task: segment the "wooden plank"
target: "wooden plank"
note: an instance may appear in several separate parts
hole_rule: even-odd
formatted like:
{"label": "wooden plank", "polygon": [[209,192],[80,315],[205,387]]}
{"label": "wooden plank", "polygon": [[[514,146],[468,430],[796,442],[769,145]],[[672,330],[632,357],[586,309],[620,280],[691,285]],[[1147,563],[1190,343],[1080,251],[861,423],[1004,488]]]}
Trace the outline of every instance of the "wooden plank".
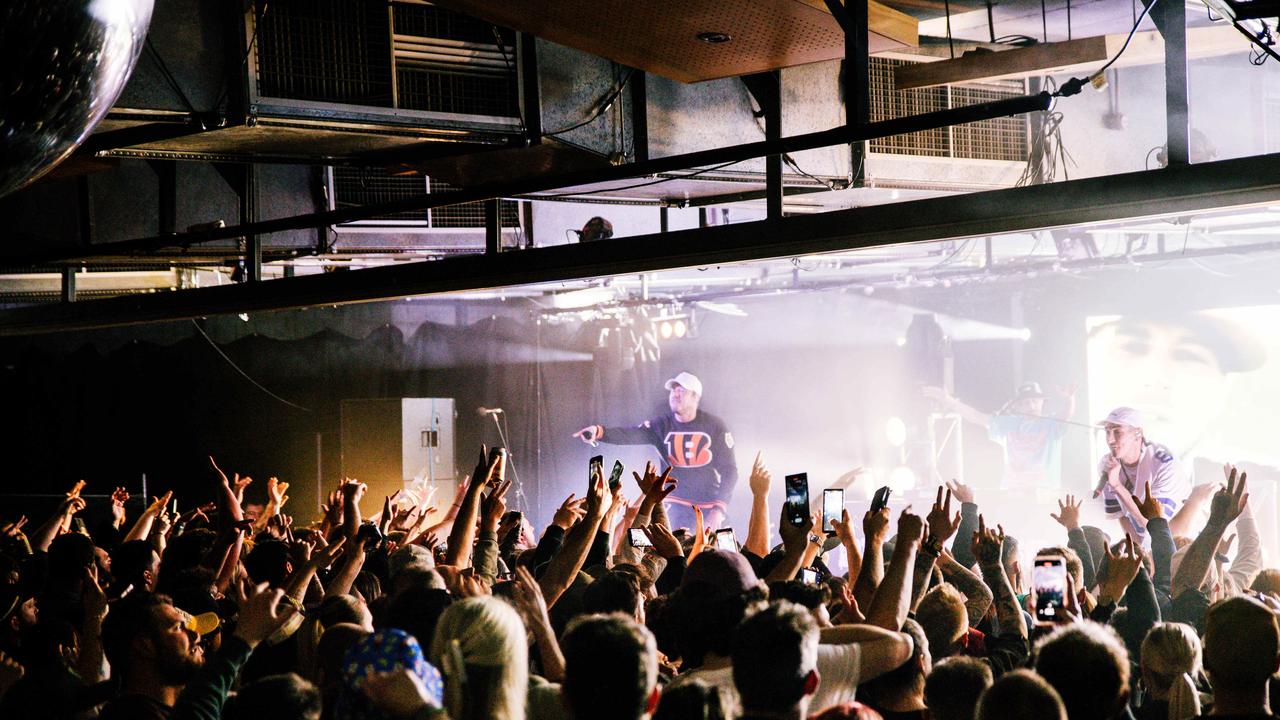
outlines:
{"label": "wooden plank", "polygon": [[[844,33],[821,0],[644,0],[521,0],[517,2],[485,0],[436,0],[436,4],[677,81],[690,82],[743,75],[844,57]],[[873,0],[868,0],[870,52],[913,46],[918,42],[916,19]],[[731,40],[716,45],[699,40],[698,34],[708,32],[725,33]]]}
{"label": "wooden plank", "polygon": [[[970,52],[959,58],[937,60],[927,56],[916,57],[920,62],[895,68],[895,89],[902,90],[976,81],[1021,78],[1052,74],[1073,74],[1093,71],[1120,52],[1127,34],[1106,35],[993,52]],[[1233,27],[1222,25],[1187,29],[1189,58],[1210,57],[1246,51],[1249,41]],[[1135,33],[1128,48],[1113,67],[1136,66],[1163,62],[1165,44],[1157,31]]]}

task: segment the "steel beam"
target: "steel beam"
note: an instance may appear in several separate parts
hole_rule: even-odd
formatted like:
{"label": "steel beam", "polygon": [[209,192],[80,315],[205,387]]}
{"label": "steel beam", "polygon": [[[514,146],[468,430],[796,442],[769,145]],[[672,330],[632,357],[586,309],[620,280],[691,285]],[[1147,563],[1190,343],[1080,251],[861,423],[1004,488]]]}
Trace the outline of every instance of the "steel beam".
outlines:
{"label": "steel beam", "polygon": [[342,273],[328,273],[257,283],[122,297],[62,305],[33,306],[0,312],[0,336],[168,321],[227,313],[269,311],[302,307],[394,299],[404,297],[690,267],[1015,232],[1117,220],[1166,216],[1227,207],[1280,202],[1280,154],[1276,154],[986,192],[636,237],[599,243],[559,245],[494,255],[470,255]]}
{"label": "steel beam", "polygon": [[446,193],[425,194],[420,197],[274,219],[242,225],[117,242],[96,244],[91,250],[59,250],[12,258],[0,257],[0,263],[16,266],[31,266],[83,258],[98,254],[149,252],[168,247],[182,247],[224,239],[340,224],[382,215],[422,210],[490,199],[517,196],[644,176],[650,176],[698,167],[733,164],[747,159],[789,153],[1048,109],[1051,98],[1048,92],[871,123],[860,127],[842,127],[783,138],[652,159],[648,161],[532,178]]}
{"label": "steel beam", "polygon": [[541,143],[543,133],[541,118],[542,113],[539,74],[535,37],[524,33],[517,33],[518,77],[520,88],[520,108],[522,120],[524,124],[526,142],[529,146]]}
{"label": "steel beam", "polygon": [[[742,80],[760,108],[767,143],[776,143],[782,139],[781,128],[781,80],[780,71],[774,70],[752,75],[743,76]],[[765,184],[766,216],[771,219],[782,218],[783,204],[782,153],[771,153],[765,157]]]}
{"label": "steel beam", "polygon": [[650,160],[649,147],[649,135],[647,117],[647,80],[645,71],[633,68],[629,86],[630,92],[630,112],[632,131],[634,161],[643,162]]}
{"label": "steel beam", "polygon": [[1165,101],[1167,140],[1167,163],[1171,165],[1190,163],[1190,131],[1188,91],[1186,12],[1185,3],[1168,0],[1160,2],[1153,0],[1143,0],[1149,5],[1155,3],[1150,12],[1153,21],[1164,42],[1165,54]]}

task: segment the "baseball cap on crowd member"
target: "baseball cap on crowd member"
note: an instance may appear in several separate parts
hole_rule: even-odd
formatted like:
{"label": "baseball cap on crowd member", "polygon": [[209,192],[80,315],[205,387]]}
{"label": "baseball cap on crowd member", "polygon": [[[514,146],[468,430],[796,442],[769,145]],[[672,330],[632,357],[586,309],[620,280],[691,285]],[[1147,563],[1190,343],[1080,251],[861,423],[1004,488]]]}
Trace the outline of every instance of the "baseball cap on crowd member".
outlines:
{"label": "baseball cap on crowd member", "polygon": [[701,397],[703,393],[703,387],[699,378],[691,373],[685,372],[680,372],[677,376],[666,381],[664,388],[669,391],[671,390],[673,385],[679,385]]}
{"label": "baseball cap on crowd member", "polygon": [[1046,396],[1038,382],[1025,382],[1018,387],[1015,397],[1017,400],[1041,398],[1045,398]]}
{"label": "baseball cap on crowd member", "polygon": [[1140,429],[1145,428],[1145,417],[1139,410],[1129,407],[1118,407],[1111,411],[1106,418],[1098,422],[1097,426],[1101,427],[1111,424],[1136,428]]}

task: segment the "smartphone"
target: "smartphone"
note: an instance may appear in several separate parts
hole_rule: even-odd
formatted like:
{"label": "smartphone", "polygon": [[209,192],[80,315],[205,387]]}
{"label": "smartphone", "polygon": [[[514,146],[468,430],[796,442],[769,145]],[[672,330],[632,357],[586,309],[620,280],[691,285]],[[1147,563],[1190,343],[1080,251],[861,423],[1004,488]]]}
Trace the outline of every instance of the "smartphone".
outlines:
{"label": "smartphone", "polygon": [[892,489],[888,486],[882,486],[874,494],[870,507],[870,511],[874,513],[880,511],[888,506],[888,502]]}
{"label": "smartphone", "polygon": [[835,534],[835,524],[841,521],[844,507],[844,489],[827,489],[823,491],[822,529],[829,534]]}
{"label": "smartphone", "polygon": [[806,519],[810,516],[809,503],[809,496],[807,472],[785,476],[785,490],[786,494],[785,509],[787,519],[789,523],[795,526],[803,525]]}
{"label": "smartphone", "polygon": [[732,528],[723,528],[715,531],[714,536],[715,547],[722,550],[733,552],[737,552],[739,548]]}
{"label": "smartphone", "polygon": [[508,456],[506,448],[502,447],[495,447],[490,450],[489,463],[492,466],[496,460],[498,464],[494,480],[495,483],[504,480]]}
{"label": "smartphone", "polygon": [[801,568],[799,575],[801,581],[807,584],[817,584],[819,580],[818,572],[811,568]]}
{"label": "smartphone", "polygon": [[1066,586],[1066,568],[1065,559],[1059,555],[1043,555],[1035,557],[1032,579],[1036,620],[1038,624],[1053,624],[1057,619],[1057,609],[1065,606]]}
{"label": "smartphone", "polygon": [[652,543],[642,528],[630,528],[628,531],[630,546],[639,548],[652,547]]}
{"label": "smartphone", "polygon": [[611,491],[615,490],[621,486],[621,480],[624,469],[623,464],[616,459],[612,469],[608,484]]}
{"label": "smartphone", "polygon": [[588,487],[590,488],[593,483],[596,476],[603,473],[603,455],[598,455],[591,458],[589,462],[589,466]]}

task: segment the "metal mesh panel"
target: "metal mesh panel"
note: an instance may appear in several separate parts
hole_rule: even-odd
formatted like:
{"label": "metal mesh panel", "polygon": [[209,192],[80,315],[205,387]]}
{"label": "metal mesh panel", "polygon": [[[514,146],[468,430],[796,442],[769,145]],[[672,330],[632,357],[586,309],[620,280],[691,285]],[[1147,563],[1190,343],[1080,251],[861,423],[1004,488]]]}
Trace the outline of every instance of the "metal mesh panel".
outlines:
{"label": "metal mesh panel", "polygon": [[261,19],[256,30],[255,45],[259,96],[388,107],[392,104],[391,54],[385,1],[369,0],[273,0],[263,8],[265,0],[257,0],[256,15]]}
{"label": "metal mesh panel", "polygon": [[[870,141],[870,151],[880,153],[1025,162],[1028,153],[1027,118],[1023,115],[982,121],[956,126],[878,139]],[[870,61],[871,121],[877,121],[1020,96],[1025,94],[1025,83],[1019,79],[979,84],[943,86],[895,91],[893,83],[893,69],[908,63],[904,61],[872,57]]]}
{"label": "metal mesh panel", "polygon": [[428,69],[398,65],[396,71],[398,106],[406,109],[510,117],[518,117],[518,82],[515,68],[514,33],[446,9],[427,5],[409,5],[393,4],[394,34],[479,44],[486,48],[499,51],[507,68],[505,72],[472,72],[463,61],[452,69]]}
{"label": "metal mesh panel", "polygon": [[[871,57],[869,62],[871,118],[873,122],[948,109],[948,95],[946,87],[936,87],[894,91],[893,69],[906,64],[904,61]],[[945,157],[950,156],[950,140],[947,128],[930,130],[870,140],[870,152]]]}
{"label": "metal mesh panel", "polygon": [[[450,184],[420,176],[395,176],[381,170],[337,166],[333,168],[335,207],[342,208],[419,197],[427,192],[442,193],[459,189]],[[395,220],[419,223],[431,228],[484,228],[484,206],[481,201],[446,207],[376,216],[372,220]],[[503,227],[518,227],[518,202],[505,200],[500,202],[500,218]]]}
{"label": "metal mesh panel", "polygon": [[[951,127],[953,156],[959,158],[983,159],[1022,162],[1027,159],[1028,149],[1027,115],[1020,115],[986,120]],[[959,107],[1025,95],[1025,84],[1019,80],[987,85],[959,85],[950,87],[952,107]]]}
{"label": "metal mesh panel", "polygon": [[[484,202],[474,202],[433,209],[431,213],[431,226],[439,228],[484,228]],[[517,202],[513,201],[501,200],[499,208],[500,226],[505,227],[516,227],[519,223]],[[441,193],[460,189],[445,182],[429,179],[430,193]]]}

